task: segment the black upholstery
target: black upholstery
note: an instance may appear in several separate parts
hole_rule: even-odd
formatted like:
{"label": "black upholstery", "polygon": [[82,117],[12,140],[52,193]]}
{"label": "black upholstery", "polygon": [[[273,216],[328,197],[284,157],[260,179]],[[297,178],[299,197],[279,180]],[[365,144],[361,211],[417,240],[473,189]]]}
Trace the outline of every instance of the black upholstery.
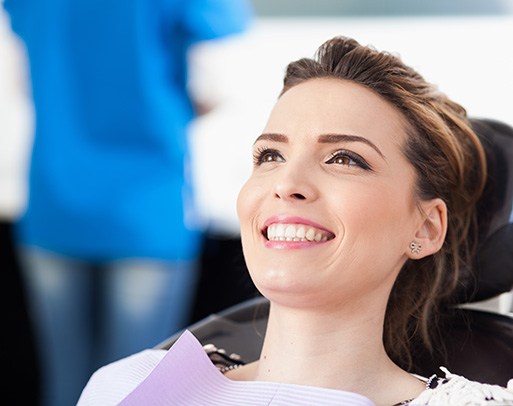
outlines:
{"label": "black upholstery", "polygon": [[433,355],[422,349],[416,352],[412,371],[424,376],[430,376],[434,374],[440,374],[439,366],[446,366],[451,372],[462,375],[472,380],[506,386],[509,379],[513,379],[513,317],[488,311],[469,309],[459,309],[451,318],[451,322],[445,327],[444,332],[446,351],[446,358],[437,354]]}
{"label": "black upholstery", "polygon": [[[216,314],[213,314],[186,328],[193,333],[202,344],[206,344],[211,343],[220,348],[226,349],[227,352],[239,354],[244,362],[251,362],[258,359],[262,345],[264,333],[266,328],[269,309],[269,302],[263,296],[257,296],[256,298],[247,300]],[[157,346],[157,348],[169,349],[179,336],[182,332],[178,332]]]}
{"label": "black upholstery", "polygon": [[480,228],[480,241],[473,272],[476,278],[474,281],[466,281],[460,293],[460,303],[465,303],[479,301],[491,298],[513,289],[513,224],[509,222],[513,207],[513,128],[501,122],[487,119],[473,119],[472,124],[485,149],[487,159],[488,175],[486,187],[478,204]]}
{"label": "black upholstery", "polygon": [[[460,304],[491,298],[513,289],[513,224],[509,223],[513,202],[513,128],[497,121],[475,118],[472,123],[486,150],[489,169],[487,185],[479,204],[480,231],[479,248],[474,265],[475,280],[462,282],[462,287],[458,294]],[[413,372],[426,376],[440,372],[439,366],[446,366],[451,372],[463,375],[470,379],[505,386],[508,380],[513,378],[513,317],[480,310],[457,308],[444,331],[445,343],[447,347],[447,358],[429,353],[421,347],[415,354]],[[257,359],[262,345],[269,307],[268,301],[260,296],[205,318],[188,328],[203,344],[212,343],[226,351],[240,354],[243,361],[250,362]],[[161,344],[157,348],[169,348],[181,333],[176,334]]]}

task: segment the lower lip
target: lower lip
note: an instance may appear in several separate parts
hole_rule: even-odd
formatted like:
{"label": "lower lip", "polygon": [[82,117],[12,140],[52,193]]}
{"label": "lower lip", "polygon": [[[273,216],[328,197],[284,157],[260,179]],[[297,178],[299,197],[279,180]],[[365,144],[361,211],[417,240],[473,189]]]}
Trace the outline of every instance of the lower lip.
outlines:
{"label": "lower lip", "polygon": [[299,241],[277,241],[265,240],[265,247],[275,249],[287,250],[296,249],[303,249],[316,247],[325,244],[331,240],[321,242]]}

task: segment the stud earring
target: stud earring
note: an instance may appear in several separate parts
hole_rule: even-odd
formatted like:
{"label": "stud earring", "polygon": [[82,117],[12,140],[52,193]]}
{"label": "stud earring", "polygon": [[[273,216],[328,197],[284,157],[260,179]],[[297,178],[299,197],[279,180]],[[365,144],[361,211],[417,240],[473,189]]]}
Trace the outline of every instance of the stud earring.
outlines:
{"label": "stud earring", "polygon": [[421,244],[414,241],[412,241],[409,246],[412,253],[415,254],[419,254],[422,249],[422,245]]}

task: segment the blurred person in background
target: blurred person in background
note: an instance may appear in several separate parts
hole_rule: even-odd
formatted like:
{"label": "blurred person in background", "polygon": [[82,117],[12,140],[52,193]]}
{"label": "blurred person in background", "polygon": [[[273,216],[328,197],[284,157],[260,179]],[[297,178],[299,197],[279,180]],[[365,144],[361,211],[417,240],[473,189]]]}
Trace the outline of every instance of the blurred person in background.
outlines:
{"label": "blurred person in background", "polygon": [[[0,287],[1,306],[4,311],[0,349],[0,362],[10,371],[3,383],[2,400],[8,404],[36,405],[39,391],[38,359],[33,338],[33,330],[28,316],[25,292],[20,273],[20,267],[13,239],[13,225],[25,206],[26,192],[25,173],[31,137],[33,130],[33,113],[28,90],[25,61],[22,47],[10,30],[8,18],[0,7],[0,274],[1,278]],[[19,392],[19,382],[23,382],[24,390]]]}
{"label": "blurred person in background", "polygon": [[10,15],[12,28],[23,40],[27,49],[36,117],[34,143],[31,156],[28,205],[17,227],[17,242],[43,364],[42,372],[43,406],[68,406],[75,403],[85,382],[96,367],[158,343],[186,324],[195,292],[201,229],[196,220],[189,169],[188,124],[195,115],[195,106],[187,87],[188,51],[193,44],[244,32],[252,16],[250,4],[241,0],[119,0],[115,1],[83,0],[4,0],[4,6]]}

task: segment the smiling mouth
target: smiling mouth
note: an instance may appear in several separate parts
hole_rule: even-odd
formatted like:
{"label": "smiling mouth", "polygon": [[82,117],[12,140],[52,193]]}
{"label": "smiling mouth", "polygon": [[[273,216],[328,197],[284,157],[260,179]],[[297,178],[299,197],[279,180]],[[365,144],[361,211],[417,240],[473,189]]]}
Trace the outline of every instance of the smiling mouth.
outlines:
{"label": "smiling mouth", "polygon": [[336,236],[331,232],[307,225],[299,224],[288,224],[276,223],[270,225],[261,232],[267,240],[272,241],[310,242],[324,242],[332,239]]}

